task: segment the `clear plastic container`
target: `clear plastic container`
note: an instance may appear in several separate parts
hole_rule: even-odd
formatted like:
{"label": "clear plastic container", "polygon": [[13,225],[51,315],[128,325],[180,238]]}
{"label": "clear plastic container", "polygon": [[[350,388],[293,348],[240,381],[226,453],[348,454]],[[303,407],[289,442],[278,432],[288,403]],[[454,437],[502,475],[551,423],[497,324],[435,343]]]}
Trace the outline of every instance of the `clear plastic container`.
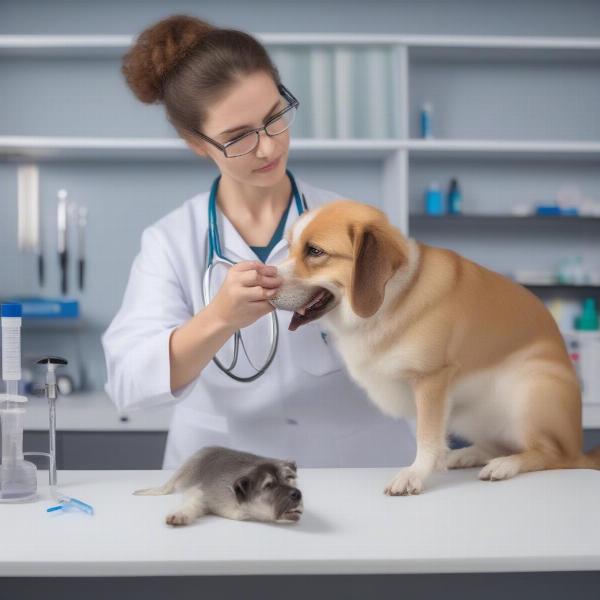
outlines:
{"label": "clear plastic container", "polygon": [[0,502],[21,502],[30,500],[35,498],[37,494],[37,470],[34,464],[23,459],[23,418],[25,411],[22,405],[28,400],[25,396],[2,394],[0,398],[0,418],[2,430],[2,463],[0,467]]}

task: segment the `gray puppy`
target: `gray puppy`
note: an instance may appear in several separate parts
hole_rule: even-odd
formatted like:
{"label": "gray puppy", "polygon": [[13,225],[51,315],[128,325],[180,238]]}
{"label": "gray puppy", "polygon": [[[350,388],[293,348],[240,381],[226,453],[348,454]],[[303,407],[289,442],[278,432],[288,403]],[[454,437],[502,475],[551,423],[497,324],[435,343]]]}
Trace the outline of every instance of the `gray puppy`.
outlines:
{"label": "gray puppy", "polygon": [[298,522],[303,512],[302,494],[296,487],[297,469],[294,462],[263,457],[218,446],[208,446],[198,451],[183,464],[163,486],[134,491],[134,495],[163,495],[178,491],[184,491],[184,503],[179,509],[165,518],[168,525],[186,525],[205,514],[213,514],[236,520],[253,520],[282,523]]}

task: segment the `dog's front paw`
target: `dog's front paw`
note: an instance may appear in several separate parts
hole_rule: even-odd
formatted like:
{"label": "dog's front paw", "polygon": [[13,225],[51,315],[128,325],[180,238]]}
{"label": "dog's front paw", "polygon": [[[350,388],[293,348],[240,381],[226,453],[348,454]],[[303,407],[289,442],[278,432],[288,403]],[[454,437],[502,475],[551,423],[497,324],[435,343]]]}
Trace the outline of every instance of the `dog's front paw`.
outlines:
{"label": "dog's front paw", "polygon": [[413,469],[409,467],[400,470],[392,480],[385,488],[384,493],[391,496],[420,494],[424,488],[422,477]]}
{"label": "dog's front paw", "polygon": [[479,471],[479,479],[492,481],[495,480],[502,480],[511,478],[518,474],[520,465],[518,459],[513,456],[507,456],[503,457],[498,457],[491,460]]}
{"label": "dog's front paw", "polygon": [[174,513],[169,514],[166,518],[166,524],[174,526],[182,526],[187,525],[192,521],[189,515],[183,512],[179,511]]}

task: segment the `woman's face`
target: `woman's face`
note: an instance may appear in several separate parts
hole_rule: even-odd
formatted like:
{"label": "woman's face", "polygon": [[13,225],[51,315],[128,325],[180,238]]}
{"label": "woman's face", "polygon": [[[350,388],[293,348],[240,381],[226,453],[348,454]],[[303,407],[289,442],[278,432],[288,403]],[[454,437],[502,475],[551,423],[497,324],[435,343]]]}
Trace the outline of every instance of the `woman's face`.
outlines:
{"label": "woman's face", "polygon": [[[276,85],[270,76],[262,71],[245,77],[234,85],[226,97],[209,108],[206,121],[201,132],[219,143],[224,144],[250,130],[264,125],[267,119],[287,106],[287,102],[281,95]],[[250,153],[237,157],[228,158],[217,148],[208,142],[195,138],[192,148],[197,154],[211,158],[216,164],[222,174],[243,183],[259,186],[270,187],[284,176],[287,164],[290,136],[290,129],[272,137],[261,131],[259,137],[259,143]],[[265,172],[258,172],[256,170],[278,159],[279,161],[275,168]]]}

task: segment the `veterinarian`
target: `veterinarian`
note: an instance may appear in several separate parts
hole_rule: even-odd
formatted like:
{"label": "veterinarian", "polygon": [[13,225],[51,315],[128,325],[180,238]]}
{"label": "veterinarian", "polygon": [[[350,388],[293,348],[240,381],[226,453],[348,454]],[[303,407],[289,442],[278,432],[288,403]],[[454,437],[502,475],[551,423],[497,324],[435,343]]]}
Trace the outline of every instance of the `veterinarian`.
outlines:
{"label": "veterinarian", "polygon": [[[341,196],[296,179],[287,168],[291,124],[300,103],[280,81],[278,72],[262,44],[244,32],[217,28],[197,18],[173,15],[145,29],[124,58],[122,71],[130,88],[142,103],[164,102],[167,118],[194,153],[213,162],[220,173],[211,186],[143,231],[140,251],[133,263],[121,308],[102,337],[107,369],[106,390],[119,410],[133,410],[169,403],[175,404],[162,467],[175,468],[201,446],[217,444],[268,456],[295,460],[300,467],[398,466],[411,464],[416,453],[412,423],[384,416],[350,378],[325,332],[313,321],[293,333],[287,330],[292,313],[275,311],[268,300],[281,285],[275,266],[287,256],[288,243],[283,234],[301,213]],[[207,295],[204,278],[213,261],[217,261]],[[237,367],[226,374],[233,360],[236,340],[239,353]],[[267,365],[274,341],[277,349]],[[280,331],[274,333],[276,314]],[[242,342],[233,334],[241,329]]]}

